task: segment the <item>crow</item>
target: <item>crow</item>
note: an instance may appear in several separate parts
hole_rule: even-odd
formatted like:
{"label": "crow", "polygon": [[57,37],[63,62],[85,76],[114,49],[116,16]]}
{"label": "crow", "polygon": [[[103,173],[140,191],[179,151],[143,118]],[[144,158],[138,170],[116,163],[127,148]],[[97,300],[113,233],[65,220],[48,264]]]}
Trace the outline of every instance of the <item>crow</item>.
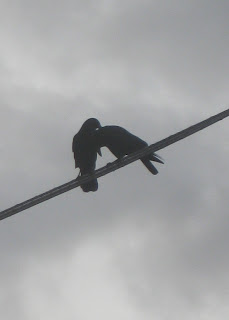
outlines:
{"label": "crow", "polygon": [[[96,132],[95,130],[96,143],[99,148],[106,146],[119,160],[126,155],[128,155],[141,149],[149,145],[144,141],[138,137],[132,134],[122,127],[118,126],[110,125],[112,126],[108,126],[100,127]],[[156,175],[158,172],[157,170],[151,162],[152,161],[158,162],[163,164],[161,157],[155,153],[152,153],[144,156],[140,159],[146,167],[152,174]]]}
{"label": "crow", "polygon": [[[95,169],[97,157],[97,153],[101,156],[101,152],[95,141],[95,136],[94,134],[96,130],[101,127],[100,122],[94,118],[90,118],[84,122],[81,128],[78,133],[74,136],[72,144],[72,150],[74,154],[75,164],[75,168],[79,168],[81,176],[93,173]],[[81,185],[81,187],[84,192],[95,191],[98,189],[98,183],[96,178],[90,181]]]}

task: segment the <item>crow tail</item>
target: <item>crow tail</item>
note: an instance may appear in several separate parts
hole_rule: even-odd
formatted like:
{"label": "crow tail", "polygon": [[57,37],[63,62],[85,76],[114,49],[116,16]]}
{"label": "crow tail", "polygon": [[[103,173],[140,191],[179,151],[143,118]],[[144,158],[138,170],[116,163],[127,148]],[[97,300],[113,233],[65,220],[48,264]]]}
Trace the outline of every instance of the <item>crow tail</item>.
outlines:
{"label": "crow tail", "polygon": [[145,158],[141,159],[142,162],[149,171],[154,175],[158,174],[158,172],[156,168],[154,166],[150,161],[149,159]]}
{"label": "crow tail", "polygon": [[90,181],[81,185],[81,189],[85,192],[90,192],[90,191],[94,192],[98,190],[98,183],[97,179],[94,179]]}
{"label": "crow tail", "polygon": [[148,158],[152,161],[158,162],[159,163],[164,164],[164,160],[157,154],[155,153],[153,153],[149,155]]}

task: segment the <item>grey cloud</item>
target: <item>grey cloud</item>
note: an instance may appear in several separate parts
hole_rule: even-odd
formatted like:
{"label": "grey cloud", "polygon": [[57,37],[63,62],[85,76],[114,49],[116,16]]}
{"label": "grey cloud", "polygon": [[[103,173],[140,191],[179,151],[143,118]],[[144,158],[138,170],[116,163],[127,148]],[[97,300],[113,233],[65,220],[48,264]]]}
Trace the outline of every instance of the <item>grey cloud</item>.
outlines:
{"label": "grey cloud", "polygon": [[[151,143],[167,136],[226,108],[228,96],[227,92],[228,46],[224,36],[228,27],[227,16],[228,2],[205,1],[199,2],[177,1],[161,3],[155,1],[129,2],[109,2],[99,1],[96,5],[85,1],[58,3],[40,2],[35,5],[21,0],[20,6],[16,4],[2,3],[1,18],[2,31],[0,75],[1,133],[0,149],[1,153],[0,169],[1,175],[1,208],[5,208],[74,178],[78,173],[74,169],[71,147],[71,139],[86,119],[92,116],[98,118],[102,124],[118,124]],[[18,319],[26,319],[25,304],[20,294],[22,285],[31,290],[25,278],[30,259],[35,259],[39,265],[48,263],[54,267],[64,261],[71,264],[71,255],[88,240],[93,241],[99,237],[109,248],[123,288],[127,293],[134,311],[136,306],[149,320],[154,315],[166,319],[166,311],[162,311],[163,306],[167,306],[172,319],[180,313],[187,319],[194,319],[207,309],[205,300],[209,296],[216,305],[217,311],[221,310],[226,298],[228,259],[227,251],[228,161],[229,150],[227,146],[228,118],[221,122],[187,139],[159,152],[165,159],[165,165],[159,167],[159,176],[151,177],[139,161],[99,180],[99,191],[94,194],[83,194],[79,188],[1,222],[0,231],[2,314],[13,320],[17,311]],[[103,149],[104,158],[98,160],[99,167],[114,158]],[[8,297],[18,298],[14,305],[15,309],[9,310]],[[76,266],[75,272],[80,276],[81,272]],[[213,312],[210,319],[218,319]],[[61,288],[61,280],[56,284]]]}
{"label": "grey cloud", "polygon": [[[141,87],[148,86],[152,90],[159,80],[168,84],[177,92],[182,87],[183,92],[190,96],[194,93],[203,100],[219,99],[226,89],[222,75],[228,68],[228,48],[225,44],[227,25],[227,3],[211,1],[198,3],[180,2],[168,6],[146,1],[139,7],[138,3],[124,6],[108,11],[107,15],[103,13],[102,8],[98,3],[96,7],[89,5],[81,10],[79,3],[67,2],[64,8],[57,4],[54,11],[51,2],[47,4],[39,4],[37,9],[27,6],[23,9],[10,10],[11,14],[16,14],[16,22],[22,30],[23,37],[28,33],[28,38],[23,39],[27,49],[26,55],[31,52],[37,64],[42,63],[46,68],[46,72],[54,73],[57,80],[64,82],[62,78],[73,80],[75,75],[85,71],[85,64],[95,65],[101,62],[101,67],[111,68],[114,63],[122,68],[127,77],[126,83],[136,78],[136,85]],[[10,33],[17,44],[17,49],[23,50],[19,45],[16,36],[19,28],[11,28]],[[34,24],[37,19],[39,23],[38,27],[28,28],[27,25]],[[51,23],[49,19],[50,13],[49,8],[53,13]],[[96,70],[97,77],[101,77],[100,70]],[[22,19],[28,15],[32,20]],[[42,32],[39,36],[35,33]]]}

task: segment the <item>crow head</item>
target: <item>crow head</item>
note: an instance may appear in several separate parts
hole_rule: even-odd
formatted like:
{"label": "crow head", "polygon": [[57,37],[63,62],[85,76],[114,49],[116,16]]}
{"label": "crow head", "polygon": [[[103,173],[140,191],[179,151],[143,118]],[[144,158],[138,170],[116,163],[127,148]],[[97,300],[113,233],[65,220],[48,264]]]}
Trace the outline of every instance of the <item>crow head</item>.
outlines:
{"label": "crow head", "polygon": [[89,132],[92,132],[97,129],[101,128],[101,125],[99,121],[95,118],[90,118],[84,122],[81,128],[81,130]]}
{"label": "crow head", "polygon": [[[95,131],[101,128],[101,125],[99,121],[95,118],[90,118],[84,122],[80,130],[80,134],[86,135],[89,136],[94,136]],[[97,153],[101,156],[102,156],[101,151],[102,150],[98,147]]]}

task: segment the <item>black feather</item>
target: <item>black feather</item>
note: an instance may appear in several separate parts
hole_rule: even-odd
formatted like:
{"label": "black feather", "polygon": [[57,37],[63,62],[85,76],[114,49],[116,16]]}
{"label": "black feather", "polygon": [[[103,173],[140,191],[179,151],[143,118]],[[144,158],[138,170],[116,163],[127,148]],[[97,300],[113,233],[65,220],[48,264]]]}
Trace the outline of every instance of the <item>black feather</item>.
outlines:
{"label": "black feather", "polygon": [[[97,142],[96,142],[99,147],[106,147],[119,159],[123,157],[139,150],[148,146],[148,144],[143,140],[127,131],[127,130],[121,127],[117,126],[105,126],[98,129],[95,134]],[[140,159],[142,162],[151,173],[155,175],[159,172],[157,170],[151,162],[152,161],[158,162],[160,163],[164,163],[161,158],[161,157],[154,153],[147,155]]]}
{"label": "black feather", "polygon": [[[74,136],[72,146],[72,150],[74,154],[75,164],[75,168],[79,168],[81,176],[93,173],[96,165],[97,153],[101,153],[100,148],[97,146],[94,133],[101,126],[98,120],[94,118],[91,118],[85,121],[78,133]],[[81,187],[84,192],[95,191],[98,189],[98,183],[97,179],[93,179],[93,180],[83,184]]]}

